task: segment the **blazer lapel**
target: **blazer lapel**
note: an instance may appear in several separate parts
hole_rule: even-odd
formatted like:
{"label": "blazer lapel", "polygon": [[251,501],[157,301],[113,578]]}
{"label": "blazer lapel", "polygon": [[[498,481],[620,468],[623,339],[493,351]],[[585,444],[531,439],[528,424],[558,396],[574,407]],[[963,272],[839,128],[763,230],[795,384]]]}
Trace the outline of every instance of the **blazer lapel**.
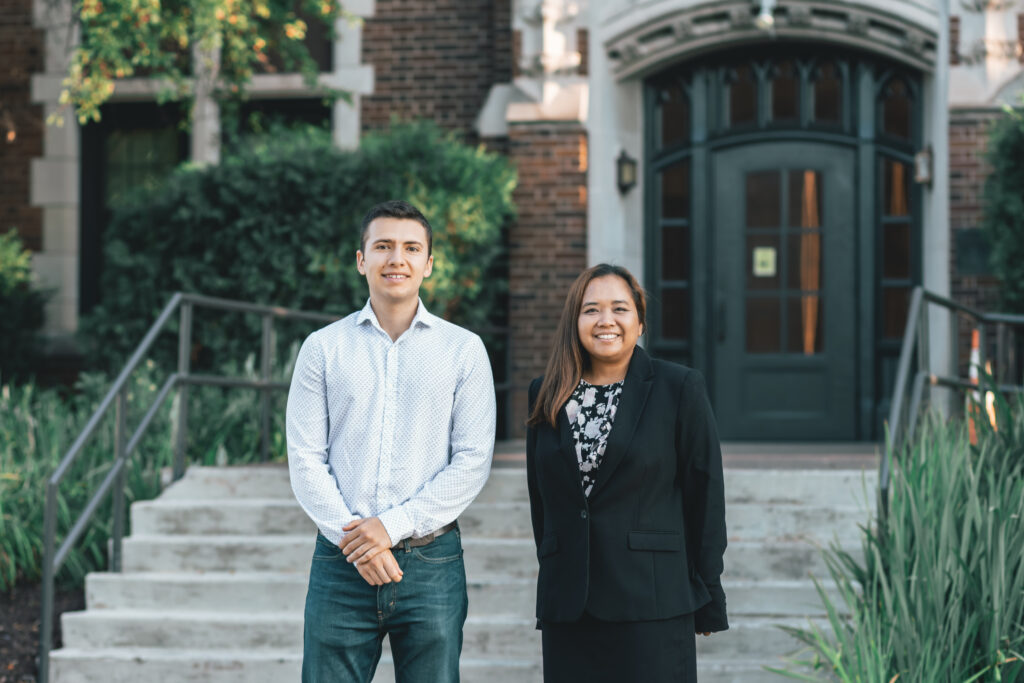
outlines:
{"label": "blazer lapel", "polygon": [[575,444],[564,406],[559,410],[558,421],[558,428],[560,443],[560,450],[563,461],[568,465],[570,473],[581,496],[584,496],[578,458],[576,454]]}
{"label": "blazer lapel", "polygon": [[605,452],[590,494],[591,500],[601,490],[625,456],[637,425],[642,414],[653,383],[653,369],[650,358],[642,348],[637,346],[634,351],[619,400],[615,418],[607,440]]}

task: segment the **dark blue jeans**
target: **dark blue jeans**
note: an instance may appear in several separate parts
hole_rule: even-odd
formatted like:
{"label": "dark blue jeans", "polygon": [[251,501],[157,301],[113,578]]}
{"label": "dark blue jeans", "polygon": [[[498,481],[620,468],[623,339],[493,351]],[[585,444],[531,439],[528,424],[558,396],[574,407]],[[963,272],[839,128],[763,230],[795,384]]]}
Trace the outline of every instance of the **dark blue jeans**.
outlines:
{"label": "dark blue jeans", "polygon": [[404,576],[401,581],[377,587],[370,586],[346,560],[340,549],[318,533],[313,557],[305,608],[302,683],[370,683],[380,658],[385,634],[389,635],[397,683],[457,683],[459,679],[458,663],[463,641],[462,629],[466,618],[468,602],[460,533],[456,528],[426,546],[393,551]]}

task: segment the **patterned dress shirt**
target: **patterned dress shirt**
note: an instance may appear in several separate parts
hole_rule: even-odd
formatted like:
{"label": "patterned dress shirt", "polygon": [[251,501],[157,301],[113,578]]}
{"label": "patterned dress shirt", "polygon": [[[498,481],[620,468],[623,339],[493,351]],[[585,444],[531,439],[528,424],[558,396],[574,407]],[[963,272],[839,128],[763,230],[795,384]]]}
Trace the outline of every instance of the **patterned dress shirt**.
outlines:
{"label": "patterned dress shirt", "polygon": [[300,504],[326,538],[336,545],[344,535],[342,528],[356,518],[379,517],[394,544],[406,538],[424,536],[455,520],[479,493],[489,474],[495,435],[495,396],[489,361],[480,337],[429,313],[421,300],[411,326],[394,342],[381,327],[368,301],[364,308],[309,335],[298,354],[287,402],[286,427],[291,486]]}

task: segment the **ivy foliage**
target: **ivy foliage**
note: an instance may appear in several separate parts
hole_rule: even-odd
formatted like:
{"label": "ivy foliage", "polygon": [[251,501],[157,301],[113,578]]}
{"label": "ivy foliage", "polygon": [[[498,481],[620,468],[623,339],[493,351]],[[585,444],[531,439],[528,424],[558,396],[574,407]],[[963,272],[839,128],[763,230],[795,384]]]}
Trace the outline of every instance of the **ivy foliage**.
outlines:
{"label": "ivy foliage", "polygon": [[1024,166],[1021,162],[1024,157],[1024,108],[1011,111],[994,125],[990,138],[988,160],[993,169],[986,179],[984,191],[985,208],[983,225],[991,246],[991,261],[994,273],[1001,285],[1001,308],[1008,312],[1024,313]]}
{"label": "ivy foliage", "polygon": [[[80,41],[73,53],[60,102],[71,107],[80,123],[100,120],[100,107],[114,92],[116,79],[136,77],[154,78],[161,83],[160,100],[188,100],[197,87],[209,88],[226,98],[240,98],[255,73],[277,71],[300,72],[310,86],[316,83],[318,68],[305,43],[310,21],[323,23],[329,35],[334,36],[334,22],[341,16],[353,21],[336,0],[74,0],[71,11],[80,31]],[[324,90],[329,98],[343,94]],[[196,83],[195,75],[199,74],[203,83]]]}
{"label": "ivy foliage", "polygon": [[0,383],[12,378],[22,376],[29,371],[36,344],[36,335],[43,322],[43,309],[47,296],[32,285],[31,253],[24,248],[15,231],[11,230],[8,234],[0,234]]}
{"label": "ivy foliage", "polygon": [[[503,279],[489,276],[497,257],[503,252],[502,227],[513,214],[512,194],[517,176],[502,156],[463,144],[430,123],[394,124],[390,130],[366,136],[357,151],[338,151],[324,130],[278,131],[255,140],[214,167],[181,167],[158,190],[142,190],[117,209],[104,235],[104,261],[99,305],[80,323],[93,367],[116,369],[139,342],[175,290],[306,310],[348,313],[364,306],[368,294],[365,280],[354,267],[362,217],[373,205],[388,199],[407,199],[422,210],[434,229],[434,269],[423,285],[423,299],[433,313],[477,330],[491,323],[504,287]],[[207,315],[196,309],[193,356],[198,367],[222,367],[260,349],[260,317],[241,314]],[[315,324],[277,325],[279,350],[310,333]],[[166,334],[157,359],[168,366],[176,356],[176,341]]]}

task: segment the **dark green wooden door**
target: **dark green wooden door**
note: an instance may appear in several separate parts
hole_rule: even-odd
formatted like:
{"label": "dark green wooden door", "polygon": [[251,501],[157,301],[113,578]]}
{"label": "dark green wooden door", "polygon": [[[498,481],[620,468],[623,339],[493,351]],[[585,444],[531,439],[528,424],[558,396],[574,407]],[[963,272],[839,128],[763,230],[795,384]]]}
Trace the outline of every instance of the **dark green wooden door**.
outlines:
{"label": "dark green wooden door", "polygon": [[856,438],[856,325],[854,153],[848,148],[805,142],[772,142],[729,149],[713,155],[714,302],[715,404],[722,438],[740,439],[805,440],[840,440]]}

